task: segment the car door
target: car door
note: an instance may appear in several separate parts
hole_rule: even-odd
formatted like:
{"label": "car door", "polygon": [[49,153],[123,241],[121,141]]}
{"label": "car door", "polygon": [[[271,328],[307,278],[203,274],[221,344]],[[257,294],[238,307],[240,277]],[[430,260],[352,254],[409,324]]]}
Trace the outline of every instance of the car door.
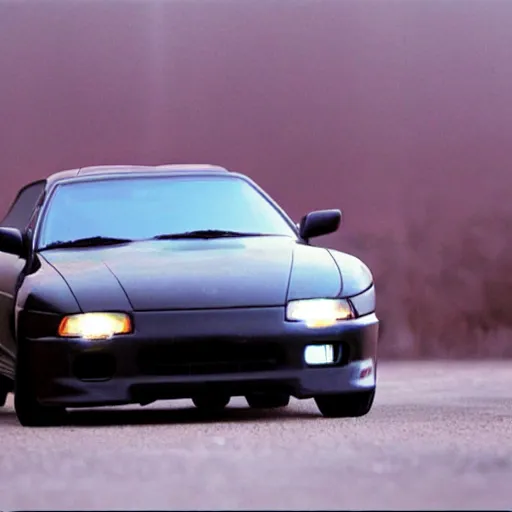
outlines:
{"label": "car door", "polygon": [[[18,256],[0,252],[0,374],[14,379],[15,347],[15,341],[13,337],[13,327],[12,323],[16,292],[20,283],[20,278],[27,262]],[[0,224],[1,227],[18,228],[22,233],[27,234],[27,228],[33,221],[36,209],[45,187],[45,180],[34,182],[21,189],[8,212]]]}

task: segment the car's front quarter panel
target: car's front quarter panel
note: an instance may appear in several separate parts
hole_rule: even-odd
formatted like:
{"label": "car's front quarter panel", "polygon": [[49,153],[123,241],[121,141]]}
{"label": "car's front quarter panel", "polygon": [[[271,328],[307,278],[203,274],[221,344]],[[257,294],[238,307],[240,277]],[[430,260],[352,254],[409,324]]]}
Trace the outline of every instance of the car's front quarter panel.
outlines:
{"label": "car's front quarter panel", "polygon": [[36,270],[26,275],[18,292],[16,305],[17,309],[32,310],[58,314],[71,314],[80,312],[80,308],[78,303],[70,288],[64,279],[43,257],[37,260]]}
{"label": "car's front quarter panel", "polygon": [[338,296],[342,288],[342,283],[339,270],[335,261],[327,249],[301,244],[297,244],[294,250],[292,267],[287,297],[288,301],[301,299],[318,298],[334,298]]}
{"label": "car's front quarter panel", "polygon": [[101,257],[94,258],[95,247],[87,249],[77,250],[64,249],[45,252],[43,258],[59,272],[71,290],[83,312],[108,311],[122,311],[129,312],[133,309],[124,290],[118,280]]}
{"label": "car's front quarter panel", "polygon": [[339,296],[343,298],[349,298],[360,294],[370,288],[373,284],[373,277],[371,272],[367,265],[358,258],[352,255],[338,251],[333,250],[329,250],[329,252],[336,263],[341,274],[342,284],[341,292]]}
{"label": "car's front quarter panel", "polygon": [[15,331],[17,341],[28,336],[33,337],[56,336],[58,325],[63,315],[82,312],[79,305],[69,286],[59,273],[43,259],[37,259],[36,270],[25,277],[17,293],[15,311]]}
{"label": "car's front quarter panel", "polygon": [[371,286],[361,293],[350,297],[350,301],[358,317],[359,316],[364,316],[375,312],[376,308],[376,301],[375,286],[372,284]]}

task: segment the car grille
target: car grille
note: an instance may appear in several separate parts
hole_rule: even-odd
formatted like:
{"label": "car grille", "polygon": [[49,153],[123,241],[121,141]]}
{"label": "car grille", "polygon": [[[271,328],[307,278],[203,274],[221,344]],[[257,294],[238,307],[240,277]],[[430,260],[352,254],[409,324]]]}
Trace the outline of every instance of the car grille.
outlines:
{"label": "car grille", "polygon": [[138,359],[139,370],[145,375],[199,375],[241,373],[276,370],[285,364],[285,353],[278,344],[265,342],[242,342],[211,339],[207,340],[183,342],[172,342],[166,345],[150,346],[144,348],[140,351]]}

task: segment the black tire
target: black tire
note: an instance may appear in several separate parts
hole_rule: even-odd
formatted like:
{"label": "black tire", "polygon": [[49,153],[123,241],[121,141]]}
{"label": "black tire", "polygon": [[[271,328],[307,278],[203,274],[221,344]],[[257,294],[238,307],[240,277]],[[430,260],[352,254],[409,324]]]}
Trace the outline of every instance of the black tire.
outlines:
{"label": "black tire", "polygon": [[8,394],[13,391],[13,383],[5,377],[4,376],[0,376],[0,407],[4,407],[5,406]]}
{"label": "black tire", "polygon": [[65,423],[66,416],[66,412],[65,408],[53,406],[43,406],[37,401],[35,397],[24,391],[20,392],[18,389],[14,396],[14,404],[17,417],[20,424],[25,427],[40,427],[59,426]]}
{"label": "black tire", "polygon": [[30,383],[31,380],[27,373],[22,361],[18,357],[16,372],[14,391],[14,406],[17,417],[20,424],[25,427],[34,427],[57,426],[61,425],[65,422],[66,416],[66,411],[64,407],[52,406],[43,406],[38,401]]}
{"label": "black tire", "polygon": [[282,393],[260,393],[256,394],[247,395],[246,398],[247,402],[250,407],[256,409],[271,409],[284,407],[288,406],[290,399],[290,395]]}
{"label": "black tire", "polygon": [[217,394],[212,395],[199,395],[192,398],[194,405],[199,409],[206,411],[213,412],[223,410],[229,403],[231,398],[229,395]]}
{"label": "black tire", "polygon": [[6,390],[0,389],[0,407],[4,407],[6,403],[8,393]]}
{"label": "black tire", "polygon": [[323,416],[329,418],[338,418],[361,417],[369,413],[373,405],[375,394],[375,390],[369,391],[330,395],[324,395],[315,397],[315,401],[318,408]]}

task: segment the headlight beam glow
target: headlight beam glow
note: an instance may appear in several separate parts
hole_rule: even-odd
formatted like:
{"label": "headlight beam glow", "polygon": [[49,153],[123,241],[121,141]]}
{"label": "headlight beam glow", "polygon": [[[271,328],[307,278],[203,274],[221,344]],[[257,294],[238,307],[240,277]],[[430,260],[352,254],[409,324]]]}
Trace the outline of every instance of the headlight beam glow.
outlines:
{"label": "headlight beam glow", "polygon": [[303,322],[309,327],[327,327],[335,324],[336,322],[349,319],[354,318],[354,313],[349,302],[343,299],[308,299],[304,300],[295,300],[288,303],[286,310],[286,317],[287,321]]}
{"label": "headlight beam glow", "polygon": [[59,336],[64,337],[92,339],[107,339],[115,335],[122,334],[130,334],[133,330],[132,324],[129,315],[122,313],[93,312],[95,313],[76,314],[64,317],[59,326],[58,332]]}

